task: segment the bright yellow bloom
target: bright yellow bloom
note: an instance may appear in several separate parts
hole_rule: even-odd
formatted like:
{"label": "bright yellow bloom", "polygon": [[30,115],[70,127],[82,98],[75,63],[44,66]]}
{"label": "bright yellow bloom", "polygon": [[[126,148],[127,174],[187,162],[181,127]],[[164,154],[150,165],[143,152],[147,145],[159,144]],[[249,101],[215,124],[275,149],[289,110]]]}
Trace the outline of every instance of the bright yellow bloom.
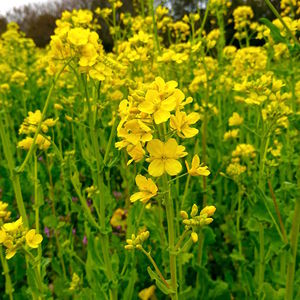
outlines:
{"label": "bright yellow bloom", "polygon": [[79,28],[74,28],[70,30],[68,34],[68,41],[72,44],[76,46],[82,46],[87,44],[90,33],[91,32],[87,29]]}
{"label": "bright yellow bloom", "polygon": [[42,242],[43,238],[41,234],[36,234],[36,230],[35,229],[31,229],[26,233],[26,237],[25,235],[27,245],[32,248],[38,248],[39,244]]}
{"label": "bright yellow bloom", "polygon": [[229,126],[238,126],[242,124],[243,123],[243,119],[238,113],[234,112],[232,116],[229,119]]}
{"label": "bright yellow bloom", "polygon": [[151,178],[147,179],[147,178],[141,175],[137,175],[135,179],[137,185],[140,191],[134,194],[130,197],[130,201],[133,202],[139,200],[145,203],[153,197],[157,195],[158,188]]}
{"label": "bright yellow bloom", "polygon": [[22,217],[20,217],[17,221],[9,223],[5,223],[3,226],[3,229],[8,233],[12,233],[16,232],[21,228],[23,224]]}
{"label": "bright yellow bloom", "polygon": [[188,115],[185,112],[177,111],[176,110],[176,114],[171,116],[170,121],[170,126],[177,131],[178,136],[182,138],[190,138],[194,136],[198,133],[198,129],[194,128],[189,127],[194,124],[200,119],[200,115],[198,113],[194,112],[193,112]]}
{"label": "bright yellow bloom", "polygon": [[166,171],[169,175],[174,176],[181,172],[182,168],[181,163],[176,159],[186,156],[188,152],[185,152],[185,147],[177,144],[177,141],[172,138],[165,143],[157,139],[152,140],[148,142],[147,146],[147,150],[151,157],[146,160],[151,163],[148,168],[149,175],[156,177],[163,175]]}
{"label": "bright yellow bloom", "polygon": [[153,115],[155,123],[158,124],[165,122],[170,118],[170,111],[174,110],[176,105],[176,100],[175,98],[171,96],[165,99],[162,99],[160,94],[158,91],[154,90],[148,90],[145,96],[145,101],[141,103],[138,107],[138,109],[142,112]]}
{"label": "bright yellow bloom", "polygon": [[201,166],[200,163],[200,159],[198,155],[194,155],[193,160],[192,158],[192,162],[191,169],[189,166],[186,160],[185,162],[187,169],[188,173],[192,176],[208,176],[210,173],[207,166]]}

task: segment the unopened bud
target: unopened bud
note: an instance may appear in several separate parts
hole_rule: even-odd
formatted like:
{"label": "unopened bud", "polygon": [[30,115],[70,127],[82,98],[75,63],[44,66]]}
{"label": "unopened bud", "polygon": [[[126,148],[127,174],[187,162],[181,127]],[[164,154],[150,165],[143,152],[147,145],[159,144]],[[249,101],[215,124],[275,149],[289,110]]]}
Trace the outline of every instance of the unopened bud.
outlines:
{"label": "unopened bud", "polygon": [[202,209],[200,213],[201,215],[206,214],[208,215],[206,216],[211,216],[215,213],[216,209],[216,207],[214,206],[206,206],[206,207]]}
{"label": "unopened bud", "polygon": [[137,244],[136,247],[136,249],[141,250],[142,249],[142,245],[141,244]]}
{"label": "unopened bud", "polygon": [[186,219],[188,219],[188,215],[186,211],[180,211],[180,214],[181,218]]}
{"label": "unopened bud", "polygon": [[134,246],[132,245],[126,245],[123,247],[127,250],[131,250],[134,249]]}
{"label": "unopened bud", "polygon": [[208,218],[206,219],[205,220],[205,224],[207,225],[213,222],[213,219],[212,218]]}
{"label": "unopened bud", "polygon": [[196,216],[198,212],[198,208],[196,204],[193,204],[191,213],[191,217],[195,217]]}
{"label": "unopened bud", "polygon": [[192,232],[191,235],[192,240],[195,244],[198,240],[198,234],[196,232]]}

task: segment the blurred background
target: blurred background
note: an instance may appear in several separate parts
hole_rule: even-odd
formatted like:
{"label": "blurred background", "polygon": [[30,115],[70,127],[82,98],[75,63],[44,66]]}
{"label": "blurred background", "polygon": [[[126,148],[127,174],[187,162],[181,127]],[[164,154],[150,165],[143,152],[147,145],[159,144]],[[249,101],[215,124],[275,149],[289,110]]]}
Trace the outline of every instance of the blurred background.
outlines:
{"label": "blurred background", "polygon": [[[56,26],[55,21],[60,18],[61,14],[64,10],[83,9],[87,9],[94,10],[98,7],[110,7],[109,0],[103,0],[31,0],[12,0],[7,3],[3,0],[1,0],[0,9],[0,34],[6,30],[7,23],[13,21],[18,23],[21,29],[28,37],[32,38],[38,47],[44,47],[48,44]],[[206,6],[207,0],[155,0],[155,7],[161,4],[166,6],[170,9],[170,13],[175,19],[179,19],[190,12],[194,12],[198,11],[203,14]],[[250,5],[254,11],[256,20],[262,17],[266,17],[272,20],[274,17],[266,5],[264,0],[233,0],[231,10],[228,15],[238,6],[243,5]],[[109,51],[114,46],[106,24],[100,22],[102,27],[98,34],[103,42],[105,49]],[[139,11],[139,0],[122,0],[123,6],[119,9],[119,13],[124,12],[130,12],[133,16]],[[233,24],[228,24],[229,28],[226,28],[228,34],[227,39],[231,40],[233,32]],[[280,6],[280,0],[272,0],[273,5],[279,10]],[[208,32],[214,26],[208,21],[206,29]]]}

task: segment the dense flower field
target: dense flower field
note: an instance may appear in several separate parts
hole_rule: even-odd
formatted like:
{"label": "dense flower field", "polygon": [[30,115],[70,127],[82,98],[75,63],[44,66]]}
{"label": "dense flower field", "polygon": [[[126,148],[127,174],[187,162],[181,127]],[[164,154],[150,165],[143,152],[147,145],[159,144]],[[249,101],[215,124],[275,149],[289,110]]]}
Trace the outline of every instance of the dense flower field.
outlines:
{"label": "dense flower field", "polygon": [[[78,10],[63,12],[47,49],[37,49],[31,39],[25,37],[14,22],[0,38],[0,254],[1,262],[0,299],[7,299],[223,299],[300,299],[299,236],[300,214],[300,113],[299,30],[300,1],[282,0],[280,13],[266,0],[276,19],[253,21],[255,13],[250,6],[240,6],[227,18],[231,3],[227,0],[210,0],[205,11],[186,15],[180,20],[174,20],[166,6],[153,7],[152,1],[137,1],[137,15],[119,13],[120,1],[110,0],[111,8],[99,8],[94,11]],[[97,33],[100,19],[108,24],[114,43],[113,52],[106,52]],[[226,31],[231,21],[236,32],[229,43],[226,38]],[[212,30],[204,32],[209,19]]]}

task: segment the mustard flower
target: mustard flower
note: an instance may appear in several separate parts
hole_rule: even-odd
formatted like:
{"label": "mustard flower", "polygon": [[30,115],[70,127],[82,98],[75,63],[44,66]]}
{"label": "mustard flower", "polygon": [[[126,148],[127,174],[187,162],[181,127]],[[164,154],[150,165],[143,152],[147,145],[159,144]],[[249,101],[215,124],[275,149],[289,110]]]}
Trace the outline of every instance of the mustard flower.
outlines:
{"label": "mustard flower", "polygon": [[41,234],[36,234],[36,230],[34,229],[32,229],[28,231],[25,236],[27,245],[32,248],[38,248],[39,244],[42,242],[43,238]]}
{"label": "mustard flower", "polygon": [[191,113],[187,115],[185,112],[177,111],[176,110],[176,114],[171,116],[170,121],[170,125],[177,133],[179,137],[184,138],[190,138],[196,135],[199,131],[195,128],[192,128],[189,126],[194,124],[200,119],[200,115],[198,113],[194,112]]}
{"label": "mustard flower", "polygon": [[140,201],[145,203],[153,197],[157,195],[158,188],[151,178],[147,179],[147,178],[141,175],[137,175],[135,179],[137,185],[140,191],[134,194],[130,197],[130,201],[133,202],[140,200]]}
{"label": "mustard flower", "polygon": [[148,168],[149,175],[156,177],[163,175],[166,171],[169,175],[174,176],[181,172],[182,168],[181,163],[176,159],[178,159],[187,155],[187,152],[185,152],[185,147],[177,144],[177,141],[172,138],[165,143],[157,139],[154,139],[148,142],[147,146],[147,150],[151,156],[146,160],[151,163]]}
{"label": "mustard flower", "polygon": [[210,173],[207,166],[202,166],[200,163],[200,159],[198,155],[194,155],[193,160],[192,158],[192,162],[191,169],[189,166],[186,160],[185,162],[188,173],[192,176],[208,176]]}

